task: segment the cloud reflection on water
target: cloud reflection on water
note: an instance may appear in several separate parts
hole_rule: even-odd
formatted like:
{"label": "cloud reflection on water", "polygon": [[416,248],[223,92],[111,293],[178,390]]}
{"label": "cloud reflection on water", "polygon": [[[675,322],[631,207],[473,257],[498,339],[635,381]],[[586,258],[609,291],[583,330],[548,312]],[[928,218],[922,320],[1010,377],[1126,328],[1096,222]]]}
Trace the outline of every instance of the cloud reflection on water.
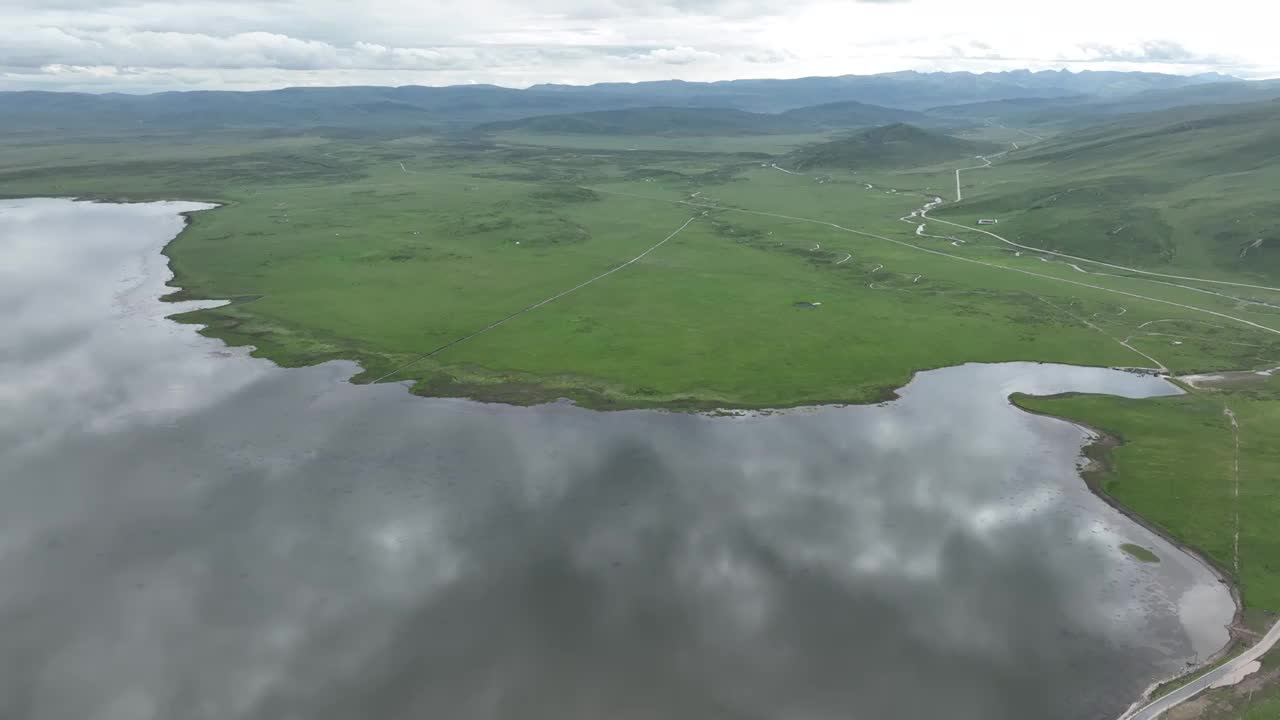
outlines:
{"label": "cloud reflection on water", "polygon": [[[644,412],[601,415],[563,405],[517,408],[411,397],[398,386],[348,386],[349,363],[282,371],[162,319],[163,260],[155,250],[181,226],[176,205],[111,206],[55,201],[0,202],[0,308],[14,321],[0,359],[0,458],[0,716],[19,718],[798,718],[1095,718],[1120,710],[1154,675],[1175,670],[1193,654],[1177,614],[1181,597],[1194,590],[1202,622],[1231,612],[1229,597],[1200,568],[1091,498],[1074,472],[1082,432],[1068,425],[1016,412],[1003,399],[1010,392],[1105,391],[1134,396],[1170,391],[1158,381],[1094,369],[1026,365],[970,366],[923,374],[889,406],[820,409],[741,419]],[[1133,564],[1114,548],[1122,538],[1161,549],[1159,566]]]}

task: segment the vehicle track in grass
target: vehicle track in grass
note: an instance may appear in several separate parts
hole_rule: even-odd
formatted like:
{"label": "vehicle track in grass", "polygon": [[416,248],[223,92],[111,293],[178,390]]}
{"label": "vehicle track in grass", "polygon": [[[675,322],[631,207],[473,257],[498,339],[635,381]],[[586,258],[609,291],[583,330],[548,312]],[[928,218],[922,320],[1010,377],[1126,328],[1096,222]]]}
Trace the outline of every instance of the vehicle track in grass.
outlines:
{"label": "vehicle track in grass", "polygon": [[706,215],[705,211],[691,217],[682,225],[664,239],[633,258],[582,283],[515,312],[470,334],[457,338],[426,353],[420,355],[372,381],[375,383],[382,382],[395,375],[451,348],[482,335],[519,317],[538,309],[620,271],[640,261],[680,234],[697,219]]}

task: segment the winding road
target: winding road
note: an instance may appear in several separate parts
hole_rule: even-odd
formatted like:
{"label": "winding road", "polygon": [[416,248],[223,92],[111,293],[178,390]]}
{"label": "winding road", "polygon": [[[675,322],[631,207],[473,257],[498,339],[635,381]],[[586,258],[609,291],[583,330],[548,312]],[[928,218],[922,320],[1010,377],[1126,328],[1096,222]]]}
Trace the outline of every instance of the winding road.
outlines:
{"label": "winding road", "polygon": [[1207,672],[1195,680],[1148,704],[1123,715],[1119,720],[1154,720],[1169,710],[1193,698],[1202,692],[1211,688],[1221,681],[1229,681],[1241,677],[1250,670],[1253,663],[1257,662],[1280,641],[1280,623],[1276,623],[1262,639],[1243,653],[1220,666]]}
{"label": "winding road", "polygon": [[961,180],[961,173],[965,171],[981,169],[985,169],[992,166],[992,162],[986,157],[981,156],[977,157],[986,164],[981,165],[955,169],[956,193],[956,202],[961,202],[963,199],[963,194]]}
{"label": "winding road", "polygon": [[[963,196],[961,182],[961,173],[964,171],[976,170],[989,168],[993,166],[992,160],[1006,155],[1011,151],[1007,150],[1000,153],[988,156],[977,156],[976,159],[980,160],[985,164],[956,169],[955,173],[956,181],[956,202],[963,201]],[[1016,143],[1014,143],[1014,149],[1018,149]]]}

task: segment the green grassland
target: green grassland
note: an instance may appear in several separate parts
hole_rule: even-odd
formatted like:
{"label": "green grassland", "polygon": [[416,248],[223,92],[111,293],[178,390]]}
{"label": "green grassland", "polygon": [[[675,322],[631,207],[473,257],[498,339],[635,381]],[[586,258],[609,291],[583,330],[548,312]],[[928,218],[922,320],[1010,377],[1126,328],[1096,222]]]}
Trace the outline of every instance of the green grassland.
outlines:
{"label": "green grassland", "polygon": [[1000,171],[975,180],[985,192],[973,195],[951,211],[968,216],[1002,217],[1006,236],[1021,243],[1116,262],[1159,266],[1217,277],[1251,277],[1255,282],[1280,278],[1280,214],[1275,213],[1273,191],[1280,181],[1280,102],[1226,108],[1192,108],[1135,117],[1070,134],[1011,152]]}
{"label": "green grassland", "polygon": [[[1154,366],[1146,354],[1176,372],[1260,367],[1280,356],[1280,337],[1210,313],[1280,328],[1277,309],[1125,276],[1082,276],[1068,266],[1016,255],[996,240],[930,223],[930,233],[964,234],[966,244],[915,236],[915,226],[898,219],[954,187],[951,141],[910,154],[909,167],[876,162],[798,176],[777,170],[786,148],[745,137],[699,138],[699,149],[661,147],[662,137],[628,152],[598,153],[579,147],[536,147],[469,135],[412,135],[396,138],[271,137],[225,133],[178,143],[119,141],[65,146],[56,164],[32,166],[33,149],[13,142],[0,148],[0,193],[13,196],[50,195],[137,199],[166,198],[216,200],[224,207],[196,215],[189,229],[167,249],[183,298],[226,298],[233,304],[187,316],[213,334],[291,367],[347,357],[367,368],[358,380],[415,381],[416,393],[535,403],[565,396],[594,407],[775,407],[879,400],[919,370],[970,362],[1030,360],[1113,366]],[[637,257],[692,219],[685,230],[635,264],[462,343],[432,352]],[[965,174],[966,188],[979,200],[1029,172],[1018,163]]]}
{"label": "green grassland", "polygon": [[1265,690],[1265,695],[1251,696],[1246,702],[1248,703],[1243,710],[1243,715],[1239,715],[1240,720],[1269,720],[1280,717],[1280,686]]}
{"label": "green grassland", "polygon": [[901,168],[932,164],[942,159],[963,160],[973,157],[980,152],[995,153],[999,147],[993,144],[975,142],[925,130],[909,124],[898,123],[859,132],[847,137],[803,148],[793,153],[791,165],[800,168]]}

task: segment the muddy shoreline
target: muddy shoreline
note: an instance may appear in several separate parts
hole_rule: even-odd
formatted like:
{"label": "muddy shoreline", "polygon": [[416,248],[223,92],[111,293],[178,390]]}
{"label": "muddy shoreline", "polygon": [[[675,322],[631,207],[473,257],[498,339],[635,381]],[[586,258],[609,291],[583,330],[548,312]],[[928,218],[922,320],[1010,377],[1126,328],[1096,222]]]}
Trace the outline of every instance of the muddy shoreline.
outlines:
{"label": "muddy shoreline", "polygon": [[[1082,457],[1086,462],[1080,467],[1080,476],[1093,494],[1125,517],[1163,539],[1207,568],[1229,591],[1235,606],[1235,611],[1228,632],[1229,641],[1223,648],[1200,664],[1182,673],[1153,683],[1122,717],[1143,702],[1151,699],[1155,690],[1169,683],[1192,678],[1210,669],[1246,645],[1233,629],[1244,622],[1244,607],[1239,588],[1233,576],[1196,547],[1186,543],[1106,492],[1101,482],[1113,469],[1112,451],[1125,444],[1121,439],[1101,429],[1079,421],[1025,407],[1017,401],[1019,393],[1008,397],[1010,404],[1023,412],[1064,422],[1079,428],[1089,436],[1090,440],[1082,449]],[[1038,396],[1044,398],[1071,397],[1076,393]]]}

